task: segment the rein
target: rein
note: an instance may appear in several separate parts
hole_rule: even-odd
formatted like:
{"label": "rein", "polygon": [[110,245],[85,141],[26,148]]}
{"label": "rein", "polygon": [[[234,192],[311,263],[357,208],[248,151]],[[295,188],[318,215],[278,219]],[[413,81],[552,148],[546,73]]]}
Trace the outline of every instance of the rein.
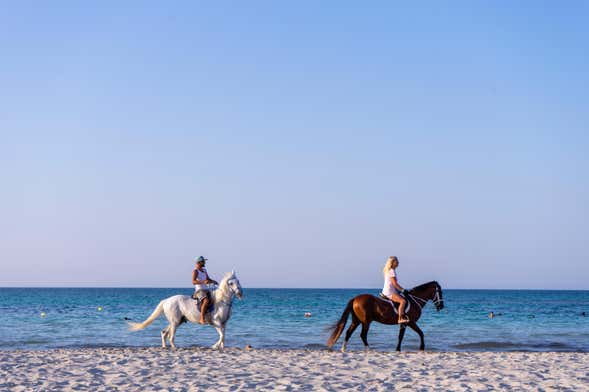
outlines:
{"label": "rein", "polygon": [[[419,306],[420,310],[424,307],[427,302],[428,301],[424,299],[415,295],[409,294],[409,299],[413,299],[415,303]],[[424,302],[422,303],[418,302],[417,300]]]}
{"label": "rein", "polygon": [[221,300],[215,302],[215,303],[224,304],[231,310],[233,303],[233,297],[235,296],[235,292],[231,289],[232,290],[227,290],[229,291],[229,295],[225,295]]}
{"label": "rein", "polygon": [[[413,299],[415,303],[419,306],[420,310],[423,308],[428,301],[427,299],[424,299],[416,295],[412,294],[409,293],[410,300],[411,299]],[[432,297],[432,301],[436,307],[438,306],[441,301],[440,299],[438,286],[436,286],[435,289],[435,293],[433,299]],[[422,302],[418,302],[418,301],[418,300]]]}

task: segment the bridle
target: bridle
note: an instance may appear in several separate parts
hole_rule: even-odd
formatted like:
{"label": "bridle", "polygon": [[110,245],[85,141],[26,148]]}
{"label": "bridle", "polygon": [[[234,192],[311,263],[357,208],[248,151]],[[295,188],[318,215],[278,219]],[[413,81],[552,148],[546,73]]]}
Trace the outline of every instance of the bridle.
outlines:
{"label": "bridle", "polygon": [[[228,301],[224,299],[217,302],[218,303],[224,304],[228,306],[229,309],[231,309],[233,304],[233,300],[232,302],[233,297],[237,295],[237,291],[229,284],[229,280],[227,283],[231,292],[231,296],[229,301]],[[235,279],[230,279],[233,280]]]}
{"label": "bridle", "polygon": [[[409,294],[409,297],[414,300],[415,303],[419,306],[420,310],[425,306],[428,301],[429,300],[425,299],[413,294]],[[432,301],[438,310],[441,302],[442,304],[442,300],[440,296],[439,289],[439,287],[436,283],[435,288],[435,293],[433,299],[432,297]]]}

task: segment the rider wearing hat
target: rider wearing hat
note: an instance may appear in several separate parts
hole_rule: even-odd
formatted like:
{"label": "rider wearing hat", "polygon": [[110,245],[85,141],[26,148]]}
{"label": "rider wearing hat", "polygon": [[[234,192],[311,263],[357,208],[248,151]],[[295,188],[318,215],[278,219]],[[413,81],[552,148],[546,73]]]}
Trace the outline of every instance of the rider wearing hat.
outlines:
{"label": "rider wearing hat", "polygon": [[215,280],[211,279],[206,271],[205,266],[207,259],[202,256],[195,258],[196,266],[192,274],[192,282],[195,286],[195,290],[193,298],[201,301],[200,316],[199,324],[206,324],[205,317],[210,301],[210,293],[208,285],[211,284],[219,284]]}

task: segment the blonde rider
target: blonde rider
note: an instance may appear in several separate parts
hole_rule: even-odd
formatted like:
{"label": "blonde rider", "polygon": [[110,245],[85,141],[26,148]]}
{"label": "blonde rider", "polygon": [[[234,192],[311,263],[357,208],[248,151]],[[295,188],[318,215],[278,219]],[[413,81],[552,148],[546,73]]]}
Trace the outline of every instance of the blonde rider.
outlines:
{"label": "blonde rider", "polygon": [[401,293],[406,296],[408,295],[408,291],[401,287],[397,279],[397,275],[395,270],[399,264],[398,258],[395,256],[390,256],[387,261],[383,269],[384,280],[383,295],[392,300],[399,303],[398,315],[399,313],[398,323],[401,324],[406,323],[410,321],[404,313],[406,302],[406,298],[399,294]]}

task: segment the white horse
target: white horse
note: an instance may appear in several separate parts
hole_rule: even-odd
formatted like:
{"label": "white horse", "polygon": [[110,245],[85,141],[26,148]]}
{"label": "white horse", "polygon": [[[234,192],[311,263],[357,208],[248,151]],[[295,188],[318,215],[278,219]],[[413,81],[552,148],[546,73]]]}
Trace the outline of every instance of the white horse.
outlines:
{"label": "white horse", "polygon": [[[162,347],[166,347],[165,339],[168,338],[171,347],[176,348],[174,342],[175,332],[179,325],[187,321],[194,323],[198,323],[200,316],[200,311],[197,307],[196,302],[191,296],[181,295],[176,295],[161,301],[151,315],[143,323],[135,323],[129,322],[130,330],[135,331],[145,328],[153,322],[163,312],[168,320],[169,325],[161,331]],[[226,274],[219,284],[217,289],[212,292],[212,300],[210,306],[214,306],[214,310],[207,314],[206,318],[208,323],[216,329],[219,335],[219,340],[211,347],[214,349],[224,349],[225,326],[231,315],[232,304],[235,296],[241,299],[243,295],[242,287],[233,270],[231,273]]]}

